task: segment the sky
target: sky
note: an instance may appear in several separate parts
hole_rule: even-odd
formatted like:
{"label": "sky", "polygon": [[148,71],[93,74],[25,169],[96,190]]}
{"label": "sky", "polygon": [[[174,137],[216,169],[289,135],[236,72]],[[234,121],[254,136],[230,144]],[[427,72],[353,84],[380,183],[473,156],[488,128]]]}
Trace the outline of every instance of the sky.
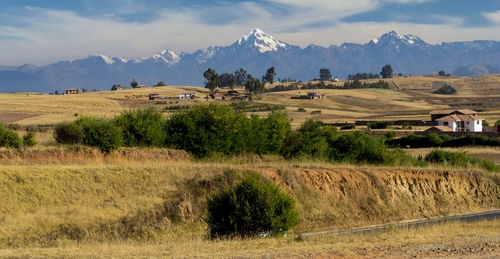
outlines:
{"label": "sky", "polygon": [[415,34],[428,43],[436,44],[442,42],[480,40],[500,40],[500,0],[237,0],[233,1],[223,0],[0,0],[0,65],[19,65],[26,64],[45,65],[62,60],[72,60],[85,57],[91,54],[101,54],[126,58],[148,57],[165,49],[190,52],[211,46],[224,46],[232,44],[242,35],[254,28],[259,28],[282,41],[303,47],[312,44],[323,46],[338,45],[346,42],[365,43],[390,31]]}

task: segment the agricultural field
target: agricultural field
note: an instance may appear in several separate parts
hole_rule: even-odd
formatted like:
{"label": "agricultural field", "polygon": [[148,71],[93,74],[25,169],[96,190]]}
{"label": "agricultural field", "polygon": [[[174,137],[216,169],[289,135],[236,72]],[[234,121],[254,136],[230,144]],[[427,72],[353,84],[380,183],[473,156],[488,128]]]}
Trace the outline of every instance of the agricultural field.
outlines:
{"label": "agricultural field", "polygon": [[[265,93],[254,99],[253,105],[284,106],[290,117],[293,125],[297,126],[307,118],[320,119],[327,123],[336,122],[351,122],[358,120],[429,120],[429,111],[440,109],[471,109],[479,111],[481,116],[492,123],[500,118],[500,75],[464,78],[442,77],[398,77],[387,80],[392,89],[305,90]],[[54,124],[63,121],[70,121],[79,116],[99,116],[108,117],[119,114],[122,110],[149,107],[153,107],[170,112],[183,107],[202,103],[213,102],[228,104],[238,101],[206,99],[209,93],[207,89],[195,87],[176,87],[169,86],[162,87],[130,89],[117,91],[89,92],[77,95],[44,95],[29,93],[0,94],[0,122],[24,125]],[[148,100],[149,93],[156,93],[164,97],[176,97],[183,92],[196,92],[200,98],[196,100]],[[450,84],[458,90],[458,95],[443,95],[431,93],[444,84]],[[327,96],[321,100],[291,99],[292,96],[304,95],[309,91],[316,91]],[[343,82],[331,82],[335,85],[343,85]],[[274,83],[272,87],[281,83]],[[244,92],[243,88],[237,91]],[[379,80],[368,80],[374,82]]]}
{"label": "agricultural field", "polygon": [[[495,210],[500,209],[500,151],[498,147],[446,148],[449,152],[463,151],[474,158],[492,160],[491,168],[471,163],[466,167],[443,163],[433,163],[416,158],[432,153],[433,149],[410,149],[400,150],[386,147],[383,142],[373,136],[341,134],[326,127],[310,124],[317,134],[312,136],[299,130],[303,122],[310,118],[331,122],[363,120],[428,119],[429,110],[461,107],[479,110],[491,123],[500,117],[500,75],[475,78],[413,77],[390,79],[393,89],[316,90],[327,97],[320,100],[290,99],[309,90],[264,93],[245,106],[245,113],[263,115],[262,120],[225,116],[225,106],[211,106],[223,120],[243,122],[237,127],[229,123],[220,123],[228,131],[248,130],[259,142],[270,136],[266,127],[270,106],[287,112],[292,128],[306,143],[281,140],[283,145],[288,144],[290,157],[251,141],[234,143],[211,143],[231,150],[243,147],[260,151],[227,152],[218,150],[210,156],[200,157],[179,148],[141,144],[119,146],[108,153],[82,141],[70,144],[57,143],[53,126],[62,122],[71,122],[85,116],[113,119],[125,111],[153,107],[160,111],[159,119],[170,119],[189,106],[206,103],[231,104],[237,101],[207,99],[207,89],[192,87],[157,87],[104,92],[88,92],[77,95],[43,95],[31,93],[0,94],[0,119],[3,123],[21,125],[11,127],[22,137],[33,131],[36,144],[16,149],[0,148],[0,257],[17,258],[82,258],[162,257],[185,258],[195,257],[290,258],[322,258],[431,257],[450,256],[490,258],[500,257],[500,220],[471,223],[452,222],[416,228],[391,228],[381,231],[340,235],[320,235],[326,231],[344,231],[369,226]],[[273,183],[294,200],[299,219],[298,223],[285,235],[266,237],[266,233],[259,237],[210,237],[207,211],[209,199],[226,187],[225,180],[254,171],[266,181]],[[370,147],[380,153],[359,154],[350,149],[339,155],[337,148],[326,145],[326,140],[339,144],[352,143]],[[151,92],[166,97],[174,97],[185,92],[196,92],[200,98],[193,100],[147,100]],[[453,97],[433,94],[438,80],[457,87],[459,93]],[[97,119],[80,127],[106,126]],[[188,125],[191,120],[176,116],[178,124]],[[247,124],[261,126],[261,131],[243,128]],[[225,132],[216,130],[215,134],[227,140]],[[295,144],[311,153],[299,156],[302,151]],[[359,138],[362,142],[354,142],[348,137]],[[282,121],[279,116],[269,123]],[[375,155],[381,160],[370,160]],[[149,128],[151,134],[160,134]]]}

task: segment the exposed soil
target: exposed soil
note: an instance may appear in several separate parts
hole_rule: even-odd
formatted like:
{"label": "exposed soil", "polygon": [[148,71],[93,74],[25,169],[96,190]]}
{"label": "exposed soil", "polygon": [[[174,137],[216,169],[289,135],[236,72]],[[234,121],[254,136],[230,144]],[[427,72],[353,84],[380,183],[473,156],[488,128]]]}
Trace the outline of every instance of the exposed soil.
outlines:
{"label": "exposed soil", "polygon": [[10,112],[0,112],[0,122],[6,124],[29,118],[35,117],[41,115],[39,114],[24,113]]}

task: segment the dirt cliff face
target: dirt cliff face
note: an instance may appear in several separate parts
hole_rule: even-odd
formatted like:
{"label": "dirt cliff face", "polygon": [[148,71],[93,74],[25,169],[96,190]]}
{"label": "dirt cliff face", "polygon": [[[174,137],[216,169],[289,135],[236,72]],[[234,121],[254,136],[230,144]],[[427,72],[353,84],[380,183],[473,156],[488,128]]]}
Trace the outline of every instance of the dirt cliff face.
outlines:
{"label": "dirt cliff face", "polygon": [[490,174],[472,171],[378,169],[363,168],[355,169],[324,169],[294,168],[290,170],[281,170],[265,168],[260,168],[262,174],[290,190],[296,197],[302,213],[303,222],[300,226],[308,229],[313,228],[359,226],[369,224],[385,223],[409,219],[435,217],[462,213],[500,207],[500,178]]}

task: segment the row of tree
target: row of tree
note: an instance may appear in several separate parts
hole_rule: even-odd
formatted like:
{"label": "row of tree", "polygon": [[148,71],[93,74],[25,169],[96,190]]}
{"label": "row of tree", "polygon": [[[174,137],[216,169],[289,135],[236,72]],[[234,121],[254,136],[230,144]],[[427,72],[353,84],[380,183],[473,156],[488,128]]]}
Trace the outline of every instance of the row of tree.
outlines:
{"label": "row of tree", "polygon": [[219,75],[214,69],[210,68],[204,72],[205,84],[205,88],[207,88],[213,93],[217,88],[221,88],[228,87],[232,89],[237,85],[243,86],[244,84],[246,90],[250,93],[253,94],[262,92],[266,83],[272,84],[276,75],[275,67],[274,66],[267,69],[266,74],[262,77],[262,81],[258,79],[247,73],[245,69],[241,68],[233,73],[235,74],[225,73]]}

